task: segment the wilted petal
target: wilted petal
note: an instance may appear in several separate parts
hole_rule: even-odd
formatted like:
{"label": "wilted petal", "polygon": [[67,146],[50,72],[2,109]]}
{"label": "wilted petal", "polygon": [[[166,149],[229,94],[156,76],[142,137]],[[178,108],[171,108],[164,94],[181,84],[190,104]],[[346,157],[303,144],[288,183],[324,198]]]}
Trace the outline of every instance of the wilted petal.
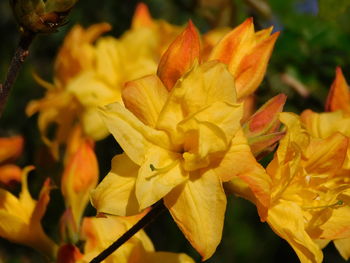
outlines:
{"label": "wilted petal", "polygon": [[345,79],[341,69],[340,67],[337,67],[336,72],[336,77],[331,87],[327,98],[326,105],[325,104],[326,111],[333,111],[342,110],[349,115],[350,111],[350,94],[349,87]]}
{"label": "wilted petal", "polygon": [[199,61],[200,51],[200,42],[197,30],[191,21],[189,21],[188,25],[185,29],[174,41],[169,47],[167,51],[163,55],[159,63],[157,74],[164,84],[167,89],[170,90],[172,89],[179,78],[189,71],[196,61]]}
{"label": "wilted petal", "polygon": [[126,108],[130,110],[136,117],[144,123],[152,127],[155,127],[157,121],[160,113],[168,97],[169,93],[164,86],[157,76],[151,75],[146,77],[133,81],[127,83],[123,89],[122,94],[123,101]]}
{"label": "wilted petal", "polygon": [[97,187],[96,189],[91,192],[91,199],[92,205],[96,208],[98,213],[102,213],[125,216],[126,215],[133,215],[141,211],[135,193],[135,187],[136,179],[139,168],[140,167],[130,160],[125,154],[121,154],[114,157],[112,161],[112,169]]}
{"label": "wilted petal", "polygon": [[198,176],[193,176],[187,183],[176,188],[164,198],[166,207],[168,208],[173,218],[192,245],[201,255],[203,260],[208,259],[215,251],[221,240],[226,204],[226,198],[220,178],[209,171]]}

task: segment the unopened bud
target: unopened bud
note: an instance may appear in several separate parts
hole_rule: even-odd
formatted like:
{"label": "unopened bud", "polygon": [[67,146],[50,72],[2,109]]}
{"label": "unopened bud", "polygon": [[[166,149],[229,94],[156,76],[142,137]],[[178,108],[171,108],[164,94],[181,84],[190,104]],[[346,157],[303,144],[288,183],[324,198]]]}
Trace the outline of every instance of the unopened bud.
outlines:
{"label": "unopened bud", "polygon": [[49,0],[45,1],[41,0],[10,0],[10,3],[17,21],[21,27],[25,30],[35,33],[45,33],[54,32],[61,26],[65,24],[68,13],[78,0]]}

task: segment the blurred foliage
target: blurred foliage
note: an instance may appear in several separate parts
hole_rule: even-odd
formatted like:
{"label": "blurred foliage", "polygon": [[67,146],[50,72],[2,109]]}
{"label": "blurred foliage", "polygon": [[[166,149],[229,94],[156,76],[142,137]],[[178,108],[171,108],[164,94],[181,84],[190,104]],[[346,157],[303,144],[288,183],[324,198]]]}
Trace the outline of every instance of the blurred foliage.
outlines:
{"label": "blurred foliage", "polygon": [[[177,24],[183,24],[191,18],[203,33],[217,25],[235,26],[249,16],[253,16],[257,29],[273,25],[275,31],[281,31],[264,81],[257,93],[257,103],[261,104],[274,95],[281,93],[288,95],[286,111],[300,112],[307,107],[322,112],[327,92],[334,78],[336,66],[341,66],[347,79],[350,80],[350,0],[275,0],[229,0],[225,1],[215,0],[145,0],[153,16]],[[25,106],[30,100],[42,97],[44,90],[33,81],[32,73],[35,72],[48,81],[52,81],[52,71],[55,55],[66,34],[74,24],[79,23],[85,26],[104,21],[113,24],[112,35],[119,36],[128,28],[137,1],[107,0],[100,4],[94,1],[79,1],[71,13],[68,24],[55,34],[39,36],[31,48],[31,53],[22,70],[10,97],[6,110],[0,121],[0,135],[23,133],[26,140],[26,150],[20,161],[20,165],[34,164],[38,169],[30,177],[30,187],[36,196],[45,177],[50,175],[59,186],[58,179],[62,169],[61,165],[54,162],[40,138],[37,128],[36,117],[27,118],[24,112]],[[246,201],[230,196],[222,242],[213,258],[206,262],[298,262],[297,257],[287,243],[275,235],[266,224],[259,223],[255,207]],[[157,249],[179,252],[186,252],[199,261],[199,256],[186,241],[169,215],[164,215],[147,229]],[[3,80],[19,35],[7,1],[0,1],[0,28],[2,36],[0,52],[0,75]],[[6,262],[42,262],[41,258],[32,250],[0,240],[0,259],[7,258]],[[54,190],[49,208],[44,220],[46,229],[53,237],[57,236],[57,222],[60,214],[63,210],[63,202],[57,191]],[[114,140],[110,137],[105,140],[97,143],[97,153],[101,166],[101,176],[105,175],[109,168],[112,156],[120,150]],[[344,262],[334,249],[333,244],[326,248],[324,262]],[[95,211],[90,207],[86,213],[93,215]],[[220,4],[219,9],[215,4]]]}

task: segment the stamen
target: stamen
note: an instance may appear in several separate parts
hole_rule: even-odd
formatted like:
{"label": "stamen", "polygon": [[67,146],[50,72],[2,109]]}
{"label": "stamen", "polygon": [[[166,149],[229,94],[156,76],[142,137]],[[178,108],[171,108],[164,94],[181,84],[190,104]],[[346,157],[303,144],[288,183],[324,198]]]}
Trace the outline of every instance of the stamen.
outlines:
{"label": "stamen", "polygon": [[328,205],[321,206],[307,207],[301,207],[304,209],[309,210],[316,209],[331,208],[339,206],[341,206],[345,203],[341,200],[338,200],[336,203]]}
{"label": "stamen", "polygon": [[152,164],[150,164],[150,168],[153,173],[155,171],[156,173],[151,175],[147,177],[147,179],[152,177],[160,173],[164,173],[170,170],[174,167],[175,167],[178,162],[178,160],[174,160],[174,161],[170,163],[171,164],[165,166],[161,168],[157,168]]}

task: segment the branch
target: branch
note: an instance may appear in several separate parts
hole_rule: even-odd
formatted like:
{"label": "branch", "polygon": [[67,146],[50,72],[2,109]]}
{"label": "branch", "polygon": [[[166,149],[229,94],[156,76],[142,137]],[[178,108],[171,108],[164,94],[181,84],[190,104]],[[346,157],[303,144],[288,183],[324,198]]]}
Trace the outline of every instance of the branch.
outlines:
{"label": "branch", "polygon": [[19,71],[20,71],[22,65],[29,53],[28,49],[36,35],[35,33],[28,31],[24,31],[21,36],[18,46],[13,57],[9,68],[7,74],[5,81],[3,85],[0,84],[0,117],[1,117],[7,101],[11,89],[14,84]]}
{"label": "branch", "polygon": [[126,232],[117,240],[113,243],[107,248],[103,251],[100,254],[90,261],[90,263],[99,263],[105,259],[115,251],[122,245],[126,242],[134,235],[140,230],[146,226],[153,221],[156,217],[160,215],[160,213],[166,210],[162,200],[159,200],[153,207],[150,212],[149,212],[132,227]]}

